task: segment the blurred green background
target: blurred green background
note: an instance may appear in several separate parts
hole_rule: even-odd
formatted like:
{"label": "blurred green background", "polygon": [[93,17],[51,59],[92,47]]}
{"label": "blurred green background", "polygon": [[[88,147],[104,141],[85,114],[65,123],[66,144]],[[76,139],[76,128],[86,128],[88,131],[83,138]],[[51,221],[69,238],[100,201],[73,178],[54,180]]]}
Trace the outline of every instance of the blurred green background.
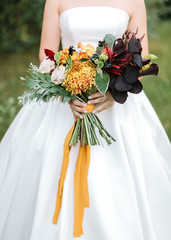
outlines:
{"label": "blurred green background", "polygon": [[[27,0],[7,0],[0,2],[0,51],[0,131],[0,139],[1,139],[20,108],[17,103],[18,96],[22,94],[24,90],[20,76],[25,76],[30,62],[35,64],[39,64],[38,55],[43,11],[45,0],[34,0],[34,2]],[[148,17],[148,22],[149,44],[150,52],[158,56],[157,62],[160,67],[160,72],[158,77],[147,77],[143,79],[144,90],[152,104],[160,119],[170,139],[171,139],[171,109],[170,105],[171,101],[171,69],[170,65],[171,59],[171,33],[170,29],[171,25],[171,0],[166,1],[160,0],[146,0],[146,4]]]}

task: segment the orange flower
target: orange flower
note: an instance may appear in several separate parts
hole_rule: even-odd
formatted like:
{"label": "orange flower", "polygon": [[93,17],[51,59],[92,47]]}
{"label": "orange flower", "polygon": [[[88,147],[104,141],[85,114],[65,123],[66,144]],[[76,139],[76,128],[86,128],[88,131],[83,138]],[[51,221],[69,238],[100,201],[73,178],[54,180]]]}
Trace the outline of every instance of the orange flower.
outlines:
{"label": "orange flower", "polygon": [[60,51],[61,55],[59,61],[60,64],[66,64],[66,61],[69,56],[69,52],[68,48],[64,48],[64,50]]}
{"label": "orange flower", "polygon": [[[80,48],[85,51],[79,51],[79,53],[75,51],[73,51],[73,55],[70,55],[71,57],[73,62],[75,62],[83,58],[90,58],[95,52],[95,51],[94,47],[90,44],[85,45],[85,47],[80,41],[78,44],[78,48]],[[69,57],[69,48],[64,48],[64,50],[60,51],[61,55],[59,61],[60,64],[65,65],[66,63],[67,58]]]}
{"label": "orange flower", "polygon": [[62,86],[66,87],[66,90],[70,92],[73,95],[81,94],[81,92],[85,92],[89,89],[91,89],[92,85],[95,85],[95,81],[96,69],[94,65],[89,60],[85,62],[77,62],[73,63],[72,67],[68,73],[66,75],[66,79],[63,81]]}
{"label": "orange flower", "polygon": [[85,45],[82,44],[82,42],[80,42],[77,44],[78,48],[82,48],[81,49],[86,51],[87,55],[90,57],[95,53],[95,49],[93,45],[89,44]]}
{"label": "orange flower", "polygon": [[79,56],[78,52],[74,51],[72,56],[71,57],[73,62],[78,61],[80,59]]}
{"label": "orange flower", "polygon": [[[73,62],[75,62],[83,58],[89,58],[88,54],[86,53],[88,52],[84,52],[80,51],[79,53],[75,51],[74,50],[73,55],[70,55],[72,59]],[[59,51],[61,52],[61,55],[59,61],[60,64],[65,65],[66,63],[66,61],[69,56],[69,49],[66,49],[66,47],[63,51]]]}

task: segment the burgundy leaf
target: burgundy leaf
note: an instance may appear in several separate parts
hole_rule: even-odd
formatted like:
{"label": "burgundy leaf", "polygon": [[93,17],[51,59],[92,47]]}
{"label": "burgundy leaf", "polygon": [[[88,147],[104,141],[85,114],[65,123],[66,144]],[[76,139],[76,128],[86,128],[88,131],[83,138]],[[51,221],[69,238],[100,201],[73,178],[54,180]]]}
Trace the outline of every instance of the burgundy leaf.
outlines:
{"label": "burgundy leaf", "polygon": [[122,74],[118,71],[119,70],[115,68],[111,66],[107,69],[103,69],[110,74],[110,73],[120,75]]}
{"label": "burgundy leaf", "polygon": [[151,64],[151,65],[148,69],[144,71],[139,73],[139,77],[147,75],[156,75],[157,77],[159,69],[159,68],[157,64]]}
{"label": "burgundy leaf", "polygon": [[109,86],[112,90],[113,89],[117,78],[117,76],[113,75],[110,79]]}
{"label": "burgundy leaf", "polygon": [[119,91],[114,88],[112,91],[112,95],[115,101],[122,104],[126,101],[128,95],[127,92]]}
{"label": "burgundy leaf", "polygon": [[119,60],[125,58],[127,52],[126,51],[125,49],[124,51],[123,51],[119,54],[113,54],[112,58],[116,58],[114,59]]}
{"label": "burgundy leaf", "polygon": [[135,64],[141,69],[143,64],[142,63],[142,59],[141,54],[137,53],[133,55],[133,60],[134,64]]}
{"label": "burgundy leaf", "polygon": [[132,88],[128,91],[135,94],[137,94],[141,92],[143,88],[142,84],[138,79],[138,81],[132,84]]}
{"label": "burgundy leaf", "polygon": [[115,42],[113,46],[113,52],[117,52],[115,53],[120,54],[125,50],[126,46],[126,45],[122,39],[121,38],[117,44],[115,40]]}
{"label": "burgundy leaf", "polygon": [[129,65],[126,67],[126,69],[124,73],[124,78],[126,82],[131,84],[137,81],[139,76],[139,68],[137,66]]}
{"label": "burgundy leaf", "polygon": [[132,36],[130,40],[129,39],[128,48],[129,52],[133,53],[140,52],[141,48],[141,44],[140,40],[135,38],[135,37]]}
{"label": "burgundy leaf", "polygon": [[115,88],[119,91],[127,91],[131,89],[132,87],[132,85],[126,82],[125,81],[123,77],[122,76],[118,76],[116,81],[115,84]]}
{"label": "burgundy leaf", "polygon": [[143,66],[144,66],[150,63],[152,61],[149,59],[143,58],[142,60]]}

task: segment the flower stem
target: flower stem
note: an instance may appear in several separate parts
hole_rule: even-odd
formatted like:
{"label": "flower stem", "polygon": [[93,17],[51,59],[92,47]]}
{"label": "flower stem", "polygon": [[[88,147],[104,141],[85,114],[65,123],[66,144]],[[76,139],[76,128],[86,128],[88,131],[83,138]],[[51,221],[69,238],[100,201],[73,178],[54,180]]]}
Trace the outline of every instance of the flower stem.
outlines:
{"label": "flower stem", "polygon": [[85,126],[85,130],[87,139],[87,142],[89,146],[91,145],[88,131],[87,122],[86,118],[86,114],[83,114],[83,118]]}

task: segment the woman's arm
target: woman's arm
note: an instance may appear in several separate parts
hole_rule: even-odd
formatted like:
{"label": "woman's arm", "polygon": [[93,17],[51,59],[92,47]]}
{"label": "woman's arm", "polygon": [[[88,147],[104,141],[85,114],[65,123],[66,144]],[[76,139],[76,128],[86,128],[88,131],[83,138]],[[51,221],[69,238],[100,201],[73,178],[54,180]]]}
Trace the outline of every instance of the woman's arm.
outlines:
{"label": "woman's arm", "polygon": [[131,17],[128,28],[131,32],[136,32],[138,28],[138,32],[137,37],[142,38],[140,37],[144,36],[142,40],[142,56],[144,56],[148,55],[148,43],[147,26],[147,18],[146,9],[145,5],[144,0],[136,0],[132,1],[132,12]]}
{"label": "woman's arm", "polygon": [[59,9],[59,1],[57,0],[46,0],[44,11],[43,22],[42,27],[41,40],[40,42],[39,59],[41,63],[44,60],[45,56],[44,49],[47,48],[54,51],[58,51],[59,46],[60,42],[60,28]]}

